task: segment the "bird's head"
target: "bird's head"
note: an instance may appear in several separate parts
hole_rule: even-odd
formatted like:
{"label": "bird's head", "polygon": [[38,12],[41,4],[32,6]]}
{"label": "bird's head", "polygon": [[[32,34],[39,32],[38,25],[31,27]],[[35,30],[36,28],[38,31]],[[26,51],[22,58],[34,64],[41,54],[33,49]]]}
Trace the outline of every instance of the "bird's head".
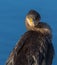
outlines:
{"label": "bird's head", "polygon": [[34,28],[39,22],[41,18],[40,14],[34,10],[30,10],[27,15],[26,18],[25,23],[28,30],[32,30],[32,28]]}
{"label": "bird's head", "polygon": [[26,18],[25,23],[28,30],[38,31],[37,32],[39,31],[43,34],[48,34],[52,36],[52,32],[51,34],[52,31],[50,27],[47,23],[41,22],[40,21],[41,17],[39,13],[38,12],[34,10],[30,10],[27,15]]}

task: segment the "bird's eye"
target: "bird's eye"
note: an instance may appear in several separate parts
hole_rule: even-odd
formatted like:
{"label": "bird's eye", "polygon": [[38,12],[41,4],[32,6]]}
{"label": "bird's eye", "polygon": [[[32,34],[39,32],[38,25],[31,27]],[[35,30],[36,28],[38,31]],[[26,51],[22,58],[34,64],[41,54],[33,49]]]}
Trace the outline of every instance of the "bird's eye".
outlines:
{"label": "bird's eye", "polygon": [[35,16],[34,20],[38,20],[37,16],[36,18]]}
{"label": "bird's eye", "polygon": [[37,16],[36,19],[37,20],[38,20]]}

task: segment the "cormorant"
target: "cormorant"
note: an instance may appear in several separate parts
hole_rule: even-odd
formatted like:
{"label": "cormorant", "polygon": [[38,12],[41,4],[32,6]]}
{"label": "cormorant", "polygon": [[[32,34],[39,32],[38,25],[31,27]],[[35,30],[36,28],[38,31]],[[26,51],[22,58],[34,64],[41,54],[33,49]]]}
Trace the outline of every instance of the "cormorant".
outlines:
{"label": "cormorant", "polygon": [[28,30],[28,31],[24,33],[24,34],[18,42],[17,44],[11,53],[6,63],[6,65],[51,65],[52,63],[52,62],[54,55],[54,48],[52,42],[52,31],[50,27],[47,23],[41,22],[40,23],[41,18],[40,14],[36,11],[34,10],[30,10],[26,16],[25,23]]}

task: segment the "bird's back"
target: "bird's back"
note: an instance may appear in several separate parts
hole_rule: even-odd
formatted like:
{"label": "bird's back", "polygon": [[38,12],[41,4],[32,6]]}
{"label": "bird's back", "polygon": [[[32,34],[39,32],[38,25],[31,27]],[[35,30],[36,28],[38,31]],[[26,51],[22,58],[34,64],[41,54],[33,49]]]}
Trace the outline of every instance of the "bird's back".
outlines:
{"label": "bird's back", "polygon": [[[51,65],[54,51],[53,46],[50,39],[48,37],[50,36],[46,35],[48,36],[45,35],[45,37],[42,33],[34,31],[29,31],[25,33],[20,40],[14,49],[12,53],[12,57],[10,55],[9,59],[11,57],[12,59],[13,57],[12,65],[49,65],[47,64]],[[10,65],[9,61],[7,64],[8,65]]]}

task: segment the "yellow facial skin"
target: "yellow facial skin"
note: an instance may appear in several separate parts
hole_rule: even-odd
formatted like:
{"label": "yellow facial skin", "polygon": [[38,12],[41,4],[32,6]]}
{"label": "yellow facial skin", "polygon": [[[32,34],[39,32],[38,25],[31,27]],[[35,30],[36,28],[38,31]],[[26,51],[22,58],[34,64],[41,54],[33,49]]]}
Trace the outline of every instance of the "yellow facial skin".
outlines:
{"label": "yellow facial skin", "polygon": [[32,18],[29,18],[30,22],[31,24],[33,20],[32,19]]}
{"label": "yellow facial skin", "polygon": [[34,26],[34,23],[32,18],[26,18],[27,22],[30,26]]}

